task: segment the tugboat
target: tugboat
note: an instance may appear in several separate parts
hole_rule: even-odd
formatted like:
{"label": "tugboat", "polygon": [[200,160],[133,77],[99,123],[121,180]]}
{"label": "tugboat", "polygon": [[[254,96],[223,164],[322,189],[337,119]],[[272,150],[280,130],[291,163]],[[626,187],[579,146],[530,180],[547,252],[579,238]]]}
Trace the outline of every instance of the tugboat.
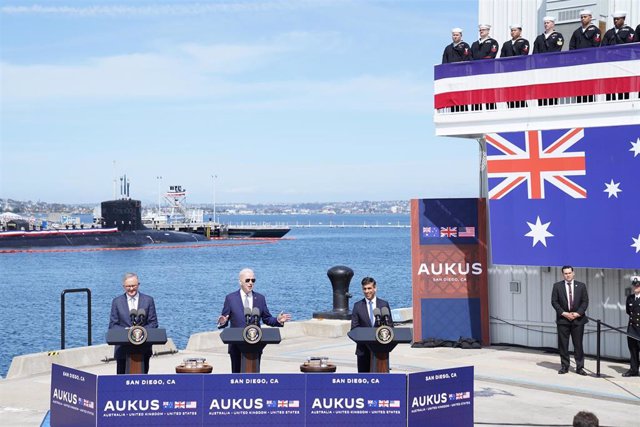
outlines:
{"label": "tugboat", "polygon": [[204,221],[204,211],[200,209],[188,209],[186,205],[187,189],[180,185],[172,185],[164,194],[164,198],[168,204],[168,209],[147,212],[142,219],[144,224],[156,230],[171,231],[180,231],[199,234],[209,237],[232,238],[281,238],[289,232],[290,228],[285,226],[253,225],[232,226],[216,222],[214,217],[212,221]]}

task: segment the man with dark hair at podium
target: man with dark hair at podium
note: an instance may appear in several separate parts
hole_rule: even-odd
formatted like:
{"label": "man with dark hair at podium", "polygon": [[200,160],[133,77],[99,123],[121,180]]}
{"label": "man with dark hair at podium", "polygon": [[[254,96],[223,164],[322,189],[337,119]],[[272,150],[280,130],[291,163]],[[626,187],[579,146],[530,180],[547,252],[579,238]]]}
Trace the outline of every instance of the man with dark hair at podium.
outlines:
{"label": "man with dark hair at podium", "polygon": [[[146,328],[158,328],[158,324],[154,300],[150,295],[143,294],[138,291],[140,283],[136,273],[126,273],[123,278],[123,288],[125,293],[113,299],[110,316],[109,329],[118,328],[129,328],[134,326],[132,322],[131,310],[144,310],[147,315],[143,318],[138,318],[140,325]],[[117,362],[117,374],[125,374],[126,368],[126,361],[127,351],[125,347],[115,345],[114,356]],[[150,345],[145,348],[144,356],[145,362],[145,373],[149,372],[149,361],[152,354],[152,349]]]}
{"label": "man with dark hair at podium", "polygon": [[[364,277],[361,282],[364,298],[354,304],[351,321],[351,329],[362,327],[374,327],[378,326],[374,314],[374,310],[385,307],[391,311],[390,307],[387,301],[381,299],[376,297],[377,288],[375,279],[371,277]],[[371,353],[367,347],[363,344],[357,344],[356,349],[358,372],[363,373],[370,372],[371,357]],[[393,321],[390,314],[390,324],[393,325]]]}
{"label": "man with dark hair at podium", "polygon": [[[265,324],[276,327],[282,327],[286,321],[291,320],[291,314],[281,313],[276,317],[273,317],[269,311],[264,295],[258,293],[253,290],[256,280],[254,272],[250,268],[245,268],[239,272],[239,281],[240,289],[227,295],[224,302],[222,312],[218,319],[218,328],[225,328],[229,323],[232,328],[243,328],[246,326],[245,307],[251,311],[255,308],[260,309],[260,319],[258,319],[258,325],[261,321]],[[228,351],[231,361],[232,373],[241,373],[241,350],[234,344],[228,344]]]}

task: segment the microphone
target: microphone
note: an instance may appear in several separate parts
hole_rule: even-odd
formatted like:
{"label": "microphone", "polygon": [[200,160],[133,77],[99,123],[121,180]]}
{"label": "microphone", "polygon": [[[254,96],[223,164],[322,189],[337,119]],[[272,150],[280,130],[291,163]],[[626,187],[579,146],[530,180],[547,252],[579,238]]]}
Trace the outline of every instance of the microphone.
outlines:
{"label": "microphone", "polygon": [[391,327],[392,325],[390,312],[388,307],[383,307],[382,306],[381,311],[382,318],[384,325],[389,326]]}
{"label": "microphone", "polygon": [[133,309],[131,309],[130,312],[130,320],[132,325],[134,326],[137,324],[136,320],[137,312],[138,314],[137,310]]}
{"label": "microphone", "polygon": [[379,308],[375,308],[374,310],[373,308],[373,313],[375,321],[374,320],[374,325],[371,326],[374,327],[377,325],[379,326],[381,323],[380,324],[381,318],[381,311]]}
{"label": "microphone", "polygon": [[248,307],[244,307],[245,324],[247,325],[250,324],[251,320],[251,315],[252,313],[250,308]]}
{"label": "microphone", "polygon": [[251,313],[251,319],[253,324],[258,325],[259,323],[260,316],[260,312],[259,308],[255,307],[254,307]]}
{"label": "microphone", "polygon": [[143,325],[145,323],[146,317],[146,311],[143,309],[139,309],[138,312],[138,323],[139,325]]}

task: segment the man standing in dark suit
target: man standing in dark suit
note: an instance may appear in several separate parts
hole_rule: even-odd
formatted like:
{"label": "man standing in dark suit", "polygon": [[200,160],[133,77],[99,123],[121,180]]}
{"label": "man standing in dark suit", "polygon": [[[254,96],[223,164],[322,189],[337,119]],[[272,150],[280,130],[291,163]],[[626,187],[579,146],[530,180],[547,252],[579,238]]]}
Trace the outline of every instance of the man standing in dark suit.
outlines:
{"label": "man standing in dark suit", "polygon": [[[632,279],[633,292],[627,297],[626,304],[626,312],[629,316],[629,322],[627,332],[628,334],[636,336],[640,339],[640,276],[634,276]],[[629,337],[627,337],[627,341],[630,354],[630,369],[621,375],[624,377],[630,377],[639,376],[640,341]]]}
{"label": "man standing in dark suit", "polygon": [[[143,294],[138,291],[140,283],[137,274],[133,273],[126,273],[123,278],[123,286],[125,293],[113,299],[110,316],[109,329],[116,328],[129,328],[133,326],[130,314],[131,310],[145,310],[146,316],[139,325],[148,328],[158,328],[158,323],[154,300],[151,296]],[[115,345],[114,356],[117,362],[117,374],[125,374],[126,368],[126,361],[127,351],[125,347]],[[152,346],[143,344],[139,350],[144,352],[145,366],[145,373],[149,372],[149,362],[152,352]]]}
{"label": "man standing in dark suit", "polygon": [[[239,281],[240,289],[227,295],[224,302],[222,312],[218,319],[218,328],[225,328],[230,322],[230,327],[235,328],[244,328],[246,325],[245,312],[245,308],[252,310],[257,307],[260,311],[260,319],[257,321],[272,326],[279,327],[283,326],[285,322],[291,320],[291,314],[281,313],[276,317],[273,317],[269,311],[265,297],[253,290],[256,280],[254,272],[250,269],[246,268],[239,272]],[[234,344],[228,344],[228,351],[231,361],[232,373],[240,373],[241,369],[241,350]]]}
{"label": "man standing in dark suit", "polygon": [[569,352],[569,337],[571,337],[574,347],[574,354],[576,365],[576,373],[583,376],[587,374],[584,367],[583,337],[585,324],[589,321],[585,315],[589,303],[587,289],[585,284],[574,280],[574,270],[572,266],[562,266],[562,272],[565,280],[557,282],[553,285],[551,303],[557,315],[556,321],[558,334],[558,344],[561,361],[561,369],[557,372],[562,375],[567,373],[570,365]]}
{"label": "man standing in dark suit", "polygon": [[[379,326],[376,322],[372,311],[377,308],[380,309],[383,307],[390,309],[388,302],[376,297],[376,281],[371,277],[366,277],[361,280],[363,294],[365,298],[355,303],[352,311],[351,330],[360,327],[375,327]],[[370,372],[371,354],[365,345],[357,344],[356,349],[358,372]],[[390,313],[390,321],[393,325],[393,321]]]}

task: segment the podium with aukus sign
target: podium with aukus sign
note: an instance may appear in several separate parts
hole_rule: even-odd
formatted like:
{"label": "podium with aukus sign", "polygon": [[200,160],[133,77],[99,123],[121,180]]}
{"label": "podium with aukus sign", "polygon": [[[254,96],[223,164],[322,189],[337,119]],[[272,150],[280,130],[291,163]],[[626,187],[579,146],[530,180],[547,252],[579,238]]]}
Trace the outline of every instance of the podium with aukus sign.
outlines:
{"label": "podium with aukus sign", "polygon": [[127,356],[125,374],[143,374],[146,368],[144,355],[150,348],[153,344],[165,344],[167,340],[166,330],[159,328],[145,328],[141,326],[134,326],[126,329],[122,328],[114,328],[107,331],[106,338],[107,343],[111,345],[117,345],[125,347]]}
{"label": "podium with aukus sign", "polygon": [[106,427],[127,425],[184,426],[290,425],[303,426],[348,425],[353,427],[377,425],[396,426],[423,426],[428,425],[447,427],[473,426],[473,367],[460,367],[428,372],[400,373],[345,373],[307,374],[303,373],[203,374],[97,375],[53,363],[51,376],[50,417],[51,427],[82,426]]}
{"label": "podium with aukus sign", "polygon": [[281,340],[280,331],[275,328],[267,328],[263,329],[253,323],[243,328],[232,328],[224,329],[220,335],[221,340],[226,344],[234,344],[241,350],[241,373],[260,373],[260,355],[267,344],[278,344]]}
{"label": "podium with aukus sign", "polygon": [[389,354],[399,343],[411,343],[413,332],[412,328],[395,328],[385,325],[377,327],[360,327],[349,331],[348,336],[354,341],[359,344],[363,344],[368,348],[371,353],[371,360],[370,364],[371,372],[382,373],[389,373]]}

